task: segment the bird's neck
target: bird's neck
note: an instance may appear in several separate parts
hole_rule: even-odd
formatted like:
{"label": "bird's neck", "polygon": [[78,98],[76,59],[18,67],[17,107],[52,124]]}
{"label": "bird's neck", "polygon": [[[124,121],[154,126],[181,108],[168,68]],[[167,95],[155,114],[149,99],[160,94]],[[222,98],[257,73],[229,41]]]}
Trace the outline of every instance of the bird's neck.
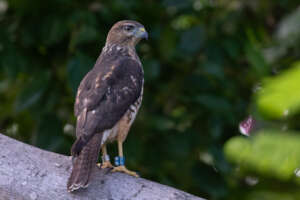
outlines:
{"label": "bird's neck", "polygon": [[131,57],[135,59],[139,59],[134,46],[126,46],[118,44],[116,44],[106,43],[102,50],[102,54],[111,55],[116,54],[114,55],[119,55]]}

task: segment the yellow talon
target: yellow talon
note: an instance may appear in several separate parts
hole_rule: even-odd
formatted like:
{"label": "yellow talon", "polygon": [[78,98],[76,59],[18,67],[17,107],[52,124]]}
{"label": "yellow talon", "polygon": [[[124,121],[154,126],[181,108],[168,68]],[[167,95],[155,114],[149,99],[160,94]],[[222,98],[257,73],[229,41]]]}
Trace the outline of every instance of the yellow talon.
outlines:
{"label": "yellow talon", "polygon": [[109,168],[114,168],[114,167],[111,163],[110,161],[106,161],[102,163],[97,163],[97,166],[102,169]]}
{"label": "yellow talon", "polygon": [[112,170],[112,172],[122,172],[135,177],[139,177],[139,175],[135,172],[128,170],[125,166],[121,165],[122,166],[114,167]]}

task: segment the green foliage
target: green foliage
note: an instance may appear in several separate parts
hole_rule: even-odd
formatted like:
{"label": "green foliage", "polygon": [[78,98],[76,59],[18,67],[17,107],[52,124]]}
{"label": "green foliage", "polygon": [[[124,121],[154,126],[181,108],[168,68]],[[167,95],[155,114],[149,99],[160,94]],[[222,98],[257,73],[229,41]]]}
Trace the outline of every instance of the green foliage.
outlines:
{"label": "green foliage", "polygon": [[296,178],[295,171],[299,166],[300,160],[299,154],[300,156],[300,136],[294,133],[278,132],[269,130],[260,132],[254,137],[250,139],[242,137],[235,137],[228,141],[225,146],[225,153],[228,159],[232,161],[237,163],[240,167],[240,171],[248,171],[256,173],[261,176],[277,179],[281,181],[295,181]]}
{"label": "green foliage", "polygon": [[70,86],[71,84],[72,91],[75,97],[76,92],[81,80],[82,80],[85,74],[92,68],[93,64],[94,64],[92,59],[87,57],[87,56],[82,55],[78,54],[80,55],[75,55],[74,57],[70,59],[69,63],[67,65],[67,72],[69,80]]}
{"label": "green foliage", "polygon": [[[225,155],[231,162],[236,164],[239,168],[233,173],[237,180],[244,179],[245,183],[251,185],[253,184],[250,179],[254,179],[255,182],[251,190],[247,192],[238,192],[233,195],[231,199],[240,199],[241,197],[248,200],[265,199],[269,199],[278,200],[285,199],[298,200],[300,194],[298,189],[300,182],[298,173],[300,160],[299,156],[300,152],[300,135],[294,132],[282,132],[274,130],[265,130],[257,133],[253,138],[235,137],[229,140],[224,147]],[[237,182],[233,182],[233,186],[239,183]]]}
{"label": "green foliage", "polygon": [[297,94],[300,88],[300,62],[299,62],[295,64],[294,63],[294,67],[276,77],[272,78],[266,79],[262,87],[263,88],[258,94],[258,98],[257,102],[259,110],[265,115],[271,118],[282,118],[295,113],[300,110],[300,96]]}
{"label": "green foliage", "polygon": [[[124,147],[128,168],[138,170],[143,177],[176,187],[209,199],[295,199],[296,191],[291,172],[297,161],[295,154],[291,155],[292,147],[274,149],[280,142],[289,144],[294,136],[287,135],[285,140],[280,133],[273,142],[271,133],[251,141],[241,138],[228,140],[237,134],[238,122],[258,107],[263,114],[273,119],[281,118],[281,123],[285,123],[296,132],[300,129],[298,122],[298,90],[297,69],[288,69],[295,61],[300,60],[299,47],[300,42],[298,21],[299,11],[297,1],[252,1],[166,0],[162,1],[138,0],[95,1],[63,0],[40,1],[34,0],[0,0],[0,132],[42,148],[61,153],[68,154],[74,138],[75,119],[73,113],[74,95],[81,79],[94,64],[104,44],[108,30],[117,21],[123,19],[134,19],[145,25],[150,37],[148,41],[143,41],[136,47],[143,63],[145,74],[145,87],[142,107],[127,139]],[[257,175],[263,178],[257,186],[239,184],[249,173]],[[267,174],[267,169],[274,169],[269,165],[279,161],[273,158],[272,148],[278,160],[284,155],[295,158],[285,161],[283,166],[277,166],[276,171]],[[273,72],[280,74],[263,82],[262,88],[252,99],[252,89]],[[223,147],[227,140],[226,153],[236,165],[230,165],[224,156]],[[116,152],[116,145],[111,145],[108,150],[113,157]],[[240,160],[250,162],[243,156],[251,157],[253,164],[246,166]],[[235,168],[241,164],[244,173],[238,173]],[[285,110],[289,110],[288,117],[280,118]],[[287,182],[282,190],[277,189],[283,182]],[[269,181],[271,174],[276,181]],[[264,164],[264,160],[269,160],[271,164]],[[253,150],[257,155],[249,155]],[[270,148],[266,148],[263,144],[268,144]],[[267,159],[259,156],[271,156]]]}
{"label": "green foliage", "polygon": [[255,200],[259,199],[266,200],[298,200],[299,198],[300,193],[296,190],[292,190],[285,192],[281,191],[277,192],[265,190],[256,190],[258,191],[251,192],[242,199],[249,200]]}
{"label": "green foliage", "polygon": [[[299,121],[300,98],[298,92],[300,88],[300,65],[299,61],[292,64],[290,68],[286,69],[275,76],[263,79],[261,86],[255,96],[255,105],[257,105],[258,113],[254,111],[254,113],[257,118],[256,125],[260,124],[262,130],[258,132],[252,138],[238,137],[234,137],[227,141],[224,147],[224,152],[227,158],[238,167],[233,174],[237,179],[231,182],[234,186],[237,180],[244,180],[248,185],[252,185],[252,191],[248,192],[238,192],[233,195],[233,199],[240,199],[242,197],[247,200],[266,199],[278,200],[285,199],[300,199],[300,194],[298,189],[300,182],[299,176],[300,158],[300,144],[299,127],[294,123]],[[281,22],[277,34],[278,38],[284,38],[286,34],[291,37],[298,38],[293,33],[300,30],[290,27],[295,18],[299,18],[299,9],[298,9]],[[272,56],[266,53],[266,58],[273,62],[278,55]],[[295,45],[290,43],[287,44],[283,42],[281,46],[285,47]],[[282,121],[265,122],[269,119],[277,119]],[[251,178],[255,177],[255,183],[249,181],[249,177]],[[268,126],[273,128],[268,130]],[[288,128],[292,130],[285,131]],[[280,46],[272,49],[280,48]]]}

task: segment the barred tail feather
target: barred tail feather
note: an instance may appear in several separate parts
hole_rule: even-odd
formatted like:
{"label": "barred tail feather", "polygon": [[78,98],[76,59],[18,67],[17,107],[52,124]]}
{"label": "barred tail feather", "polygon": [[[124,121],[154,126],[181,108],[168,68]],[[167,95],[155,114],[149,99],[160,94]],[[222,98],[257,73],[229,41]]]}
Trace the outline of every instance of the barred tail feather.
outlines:
{"label": "barred tail feather", "polygon": [[80,188],[85,188],[88,186],[90,177],[92,170],[96,165],[95,165],[97,161],[99,152],[101,147],[100,146],[101,144],[102,134],[95,134],[90,140],[83,148],[78,157],[75,158],[71,175],[68,180],[67,187],[68,191],[71,192],[76,190]]}
{"label": "barred tail feather", "polygon": [[71,154],[74,158],[78,157],[83,148],[83,147],[87,145],[87,142],[80,137],[78,138],[77,139],[72,146],[71,150]]}

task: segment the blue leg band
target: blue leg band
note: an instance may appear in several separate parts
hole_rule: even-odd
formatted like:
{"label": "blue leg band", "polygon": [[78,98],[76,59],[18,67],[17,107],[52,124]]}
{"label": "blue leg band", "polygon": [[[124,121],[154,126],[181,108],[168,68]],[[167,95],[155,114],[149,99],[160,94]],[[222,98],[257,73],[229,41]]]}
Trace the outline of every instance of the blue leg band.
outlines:
{"label": "blue leg band", "polygon": [[125,157],[121,157],[117,156],[115,158],[115,166],[120,166],[125,165]]}
{"label": "blue leg band", "polygon": [[120,165],[124,166],[125,164],[125,157],[120,157]]}
{"label": "blue leg band", "polygon": [[115,166],[119,166],[120,164],[120,160],[118,156],[116,157],[115,158]]}

